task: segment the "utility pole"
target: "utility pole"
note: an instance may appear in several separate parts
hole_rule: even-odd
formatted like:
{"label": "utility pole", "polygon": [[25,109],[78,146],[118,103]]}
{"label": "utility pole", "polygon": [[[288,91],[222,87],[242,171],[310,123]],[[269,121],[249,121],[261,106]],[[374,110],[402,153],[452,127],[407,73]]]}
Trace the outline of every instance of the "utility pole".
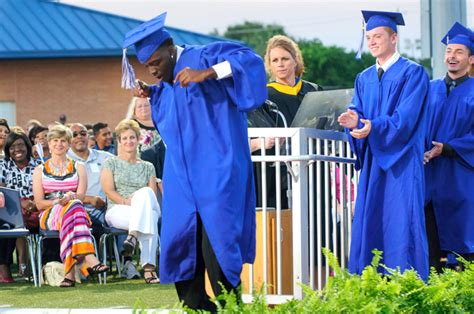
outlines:
{"label": "utility pole", "polygon": [[441,40],[456,21],[466,26],[467,17],[466,0],[420,0],[421,24],[421,38],[422,58],[427,58],[431,59],[432,71],[432,78],[437,78],[443,76],[446,71],[444,63],[444,55],[445,47],[441,42]]}

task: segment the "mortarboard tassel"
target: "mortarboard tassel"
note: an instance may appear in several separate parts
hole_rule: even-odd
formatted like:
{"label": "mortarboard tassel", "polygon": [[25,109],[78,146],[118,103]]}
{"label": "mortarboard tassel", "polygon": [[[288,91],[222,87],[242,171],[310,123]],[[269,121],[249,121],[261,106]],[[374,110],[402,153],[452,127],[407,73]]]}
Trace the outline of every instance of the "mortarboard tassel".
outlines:
{"label": "mortarboard tassel", "polygon": [[357,53],[355,57],[356,60],[360,60],[361,58],[363,48],[365,32],[365,23],[363,18],[362,21],[362,27],[361,32],[362,30],[361,38],[359,46]]}
{"label": "mortarboard tassel", "polygon": [[132,66],[129,62],[127,56],[127,48],[123,49],[122,68],[122,88],[128,89],[132,89],[135,88],[135,74]]}

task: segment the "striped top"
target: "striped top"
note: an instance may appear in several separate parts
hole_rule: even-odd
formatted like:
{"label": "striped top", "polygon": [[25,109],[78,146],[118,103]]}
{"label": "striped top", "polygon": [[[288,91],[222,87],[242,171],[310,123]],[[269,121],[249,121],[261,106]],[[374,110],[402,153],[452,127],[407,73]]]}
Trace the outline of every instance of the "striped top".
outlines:
{"label": "striped top", "polygon": [[76,167],[76,162],[69,158],[68,157],[67,166],[63,173],[59,173],[52,164],[51,159],[47,160],[41,167],[43,168],[42,175],[42,183],[45,195],[52,193],[60,192],[76,191],[79,183],[79,176]]}

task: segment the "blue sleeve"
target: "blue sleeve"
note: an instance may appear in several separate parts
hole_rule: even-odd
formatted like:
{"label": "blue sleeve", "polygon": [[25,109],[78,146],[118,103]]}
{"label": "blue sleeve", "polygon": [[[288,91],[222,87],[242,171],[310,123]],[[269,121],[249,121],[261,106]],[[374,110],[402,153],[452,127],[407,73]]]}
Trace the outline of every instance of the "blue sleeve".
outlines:
{"label": "blue sleeve", "polygon": [[462,137],[455,138],[446,142],[456,151],[457,155],[455,158],[460,158],[460,161],[466,166],[474,170],[474,126],[469,133]]}
{"label": "blue sleeve", "polygon": [[[364,160],[364,155],[366,148],[367,142],[367,138],[361,139],[357,139],[351,136],[351,129],[345,129],[345,133],[347,134],[351,149],[356,155],[357,159],[355,165],[356,171],[363,167]],[[360,81],[360,73],[356,77],[354,85],[354,95],[351,103],[348,108],[358,113],[359,119],[357,128],[361,128],[365,125],[359,120],[365,118],[362,111],[362,103],[361,98],[363,94],[362,91]]]}
{"label": "blue sleeve", "polygon": [[378,164],[382,169],[387,170],[408,152],[412,148],[413,144],[424,140],[424,110],[429,88],[429,80],[427,74],[421,66],[417,66],[407,78],[398,98],[398,104],[392,115],[382,115],[375,118],[371,121],[372,125],[368,139],[372,152],[376,158]]}
{"label": "blue sleeve", "polygon": [[266,77],[265,69],[262,59],[254,52],[248,48],[237,44],[221,42],[212,44],[206,46],[201,56],[207,68],[222,62],[227,61],[231,64],[232,76],[221,80],[225,88],[227,93],[234,104],[242,111],[251,111],[262,105],[267,98]]}

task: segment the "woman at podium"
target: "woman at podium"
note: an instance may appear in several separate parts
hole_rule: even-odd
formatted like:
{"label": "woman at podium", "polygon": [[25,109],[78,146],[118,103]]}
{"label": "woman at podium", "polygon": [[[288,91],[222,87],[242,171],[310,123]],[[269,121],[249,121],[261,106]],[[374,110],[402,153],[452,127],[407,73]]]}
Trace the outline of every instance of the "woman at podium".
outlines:
{"label": "woman at podium", "polygon": [[[323,90],[320,86],[314,83],[303,80],[302,77],[305,68],[301,52],[297,44],[293,40],[286,36],[282,35],[276,35],[269,39],[264,59],[266,69],[270,77],[270,81],[267,85],[268,99],[265,104],[249,115],[248,121],[249,127],[286,127],[290,126],[298,110],[305,95],[310,92]],[[267,167],[267,203],[268,207],[275,207],[276,203],[275,178],[275,170]],[[257,191],[257,207],[262,207],[261,197],[262,193],[261,174],[261,164],[256,164],[255,176]],[[288,208],[288,201],[286,193],[287,185],[286,168],[282,172],[282,208]],[[266,155],[275,155],[274,146],[275,142],[275,138],[266,138],[265,143]],[[251,139],[251,153],[260,154],[261,144],[260,139]]]}

